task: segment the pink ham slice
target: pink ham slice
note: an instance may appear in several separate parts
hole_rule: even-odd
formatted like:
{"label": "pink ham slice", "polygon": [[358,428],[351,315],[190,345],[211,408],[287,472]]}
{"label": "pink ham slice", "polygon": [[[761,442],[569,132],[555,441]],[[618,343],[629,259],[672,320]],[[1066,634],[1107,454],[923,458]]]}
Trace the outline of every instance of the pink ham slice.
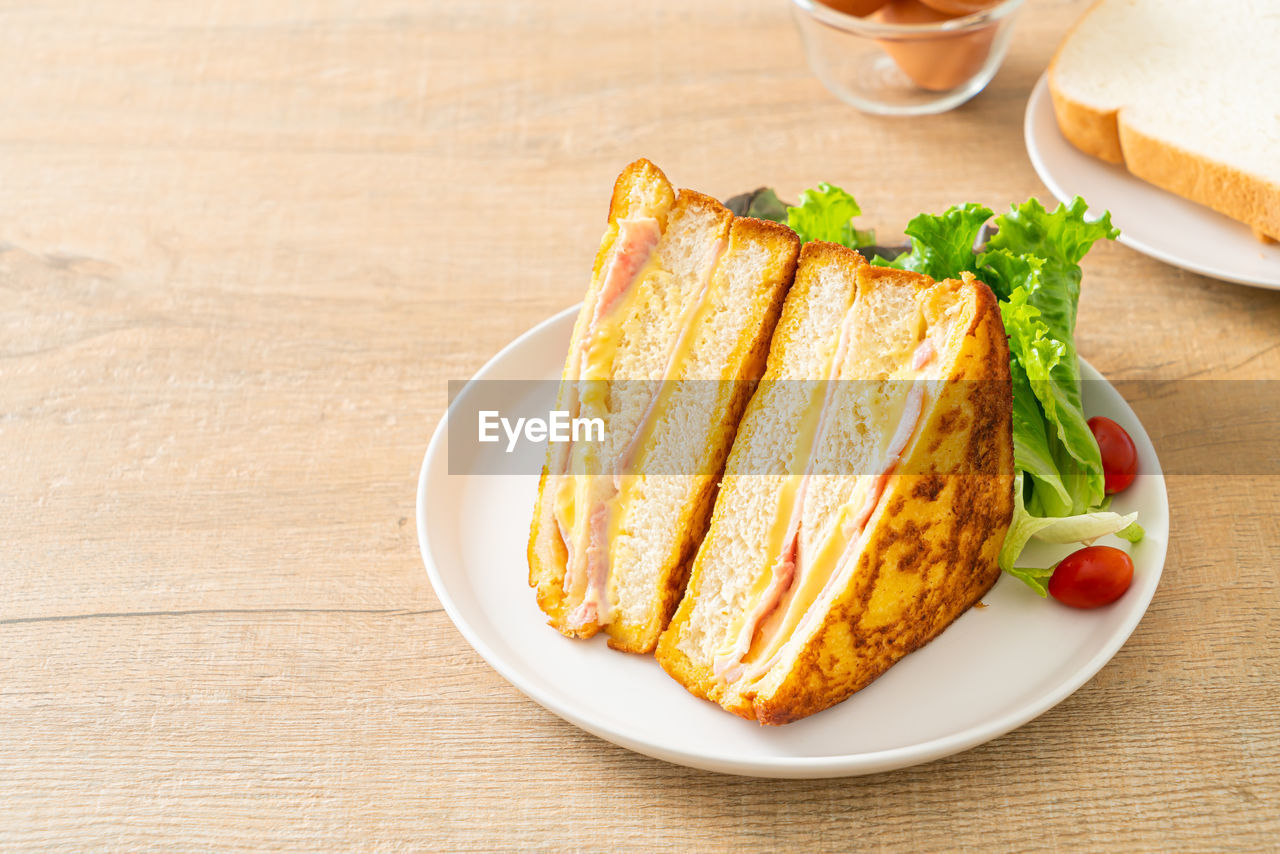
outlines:
{"label": "pink ham slice", "polygon": [[[594,303],[587,326],[574,354],[571,383],[568,393],[568,408],[572,419],[580,415],[578,384],[582,378],[583,363],[603,320],[617,305],[635,283],[661,238],[661,228],[657,219],[650,217],[637,217],[618,220],[619,233],[615,241],[615,248]],[[556,519],[567,554],[563,589],[567,595],[587,576],[588,591],[583,606],[599,596],[592,596],[590,570],[584,565],[586,556],[576,554],[571,533],[565,527],[562,520]],[[553,489],[558,491],[560,478],[567,475],[572,455],[572,443],[566,443],[560,456],[558,468],[552,473],[555,479]],[[585,619],[585,609],[581,606],[569,616],[569,624],[579,629],[596,618]]]}
{"label": "pink ham slice", "polygon": [[[591,331],[595,331],[600,321],[614,309],[621,298],[635,282],[657,244],[661,235],[660,225],[656,219],[647,217],[618,220],[619,230],[616,250],[611,260],[598,296],[591,323]],[[590,340],[588,335],[584,340],[584,352]]]}
{"label": "pink ham slice", "polygon": [[923,389],[919,382],[914,382],[905,402],[903,415],[886,451],[882,464],[882,470],[875,474],[873,484],[857,514],[850,521],[849,530],[850,538],[862,532],[877,506],[891,476],[901,460],[901,455],[917,425],[923,408]]}
{"label": "pink ham slice", "polygon": [[776,608],[794,580],[799,556],[799,526],[791,533],[782,553],[772,568],[772,578],[763,595],[750,612],[734,645],[728,653],[717,655],[713,660],[713,674],[729,683],[741,678],[745,666],[743,660],[749,651],[757,628]]}
{"label": "pink ham slice", "polygon": [[592,509],[588,522],[589,528],[589,537],[586,560],[587,584],[583,601],[567,616],[568,623],[575,628],[581,628],[591,623],[600,621],[606,616],[609,604],[606,596],[608,533],[608,509],[606,504],[599,504]]}
{"label": "pink ham slice", "polygon": [[[585,330],[574,358],[572,397],[570,408],[572,417],[577,417],[579,413],[576,389],[581,376],[583,362],[604,318],[617,307],[619,301],[635,283],[660,239],[661,227],[656,219],[647,216],[618,220],[619,234],[615,242],[616,250],[611,258]],[[570,455],[565,453],[563,469],[557,474],[566,473]]]}
{"label": "pink ham slice", "polygon": [[918,371],[922,369],[931,362],[936,354],[936,352],[930,339],[926,337],[922,343],[918,346],[913,355],[911,366],[912,370]]}

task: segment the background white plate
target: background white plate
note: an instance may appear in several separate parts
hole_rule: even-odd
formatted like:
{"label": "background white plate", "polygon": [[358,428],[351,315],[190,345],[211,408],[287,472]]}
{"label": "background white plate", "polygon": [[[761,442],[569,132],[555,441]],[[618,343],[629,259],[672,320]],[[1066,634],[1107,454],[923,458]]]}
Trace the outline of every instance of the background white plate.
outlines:
{"label": "background white plate", "polygon": [[1046,75],[1042,75],[1032,92],[1025,115],[1024,132],[1028,153],[1037,174],[1058,200],[1064,202],[1079,194],[1089,203],[1094,217],[1109,209],[1114,224],[1121,230],[1120,242],[1161,261],[1214,278],[1255,286],[1280,289],[1280,244],[1264,244],[1254,238],[1248,226],[1140,180],[1120,166],[1109,164],[1080,152],[1061,135],[1054,114]]}
{"label": "background white plate", "polygon": [[[1167,495],[1154,450],[1132,411],[1108,383],[1086,382],[1086,410],[1113,418],[1128,429],[1139,450],[1142,475],[1114,504],[1120,512],[1138,509],[1148,537],[1131,550],[1136,569],[1133,587],[1115,604],[1093,611],[1078,611],[1039,598],[1013,578],[1003,577],[984,600],[988,607],[967,612],[930,645],[910,655],[872,685],[832,709],[782,728],[765,728],[691,696],[650,658],[610,651],[601,636],[588,642],[568,640],[547,626],[527,584],[526,542],[538,477],[469,474],[467,460],[455,460],[450,473],[446,422],[443,418],[426,452],[417,495],[417,521],[422,555],[436,593],[464,637],[506,679],[541,705],[591,733],[633,750],[673,762],[721,772],[778,777],[828,777],[884,771],[936,759],[988,741],[1036,717],[1072,693],[1106,664],[1133,631],[1154,594],[1162,569],[1168,533]],[[558,380],[577,308],[544,321],[505,348],[476,375],[477,380]],[[1060,547],[1043,555],[1047,563],[1070,548]],[[523,410],[531,403],[512,400],[512,409]],[[1085,379],[1101,378],[1084,364]]]}

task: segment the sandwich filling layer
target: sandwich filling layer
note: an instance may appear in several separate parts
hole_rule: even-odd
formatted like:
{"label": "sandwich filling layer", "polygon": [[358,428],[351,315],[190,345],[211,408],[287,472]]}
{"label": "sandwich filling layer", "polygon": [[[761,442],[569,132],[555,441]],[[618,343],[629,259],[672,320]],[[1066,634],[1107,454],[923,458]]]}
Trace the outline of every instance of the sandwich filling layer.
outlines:
{"label": "sandwich filling layer", "polygon": [[[849,502],[842,506],[836,520],[809,562],[797,574],[799,580],[773,610],[745,660],[747,679],[758,680],[780,659],[783,647],[792,637],[805,635],[817,610],[812,606],[842,584],[847,572],[863,549],[869,521],[881,504],[888,483],[918,426],[924,403],[924,388],[914,381],[906,399],[900,421],[876,473],[862,477]],[[800,539],[797,533],[797,557]]]}
{"label": "sandwich filling layer", "polygon": [[813,449],[816,439],[822,438],[835,386],[834,379],[846,355],[853,308],[851,304],[842,320],[834,353],[827,359],[824,374],[825,381],[810,392],[810,399],[801,416],[791,464],[801,463],[803,472],[788,474],[783,485],[778,512],[771,527],[769,554],[775,556],[769,573],[757,581],[756,603],[747,614],[730,648],[717,653],[713,660],[713,672],[719,678],[732,682],[741,677],[744,659],[761,622],[771,614],[793,583],[799,559],[799,533],[806,489],[811,479],[814,461]]}
{"label": "sandwich filling layer", "polygon": [[[885,489],[916,432],[925,408],[925,372],[938,354],[929,335],[925,335],[912,352],[908,370],[893,378],[873,381],[854,379],[842,382],[858,306],[855,299],[842,318],[833,357],[826,364],[824,381],[811,395],[793,441],[792,471],[783,482],[768,541],[769,571],[758,578],[751,592],[752,606],[731,632],[732,644],[718,651],[712,661],[713,676],[725,682],[760,680],[780,659],[789,639],[803,636],[812,626],[814,605],[842,584],[864,547],[869,523],[882,501]],[[850,416],[844,399],[852,392],[876,398],[881,409],[890,408],[888,440],[879,450],[873,446],[863,453],[857,476],[824,474],[834,462],[822,452],[830,446],[835,423]],[[834,478],[853,482],[830,522],[822,530],[804,526],[807,507],[819,480]]]}
{"label": "sandwich filling layer", "polygon": [[[607,393],[603,381],[608,379],[616,346],[619,325],[629,297],[646,271],[662,233],[658,220],[649,216],[619,219],[612,254],[593,304],[589,309],[587,325],[566,372],[570,417],[598,417],[607,412]],[[564,592],[583,599],[574,613],[580,617],[595,613],[608,603],[601,600],[602,578],[592,578],[592,564],[600,565],[593,555],[599,553],[605,519],[604,513],[574,513],[576,507],[589,507],[594,478],[567,476],[576,450],[570,443],[560,455],[558,468],[554,471],[555,519],[567,553]],[[599,461],[591,446],[579,450],[578,458],[587,472]]]}
{"label": "sandwich filling layer", "polygon": [[620,426],[624,441],[604,447],[586,446],[564,453],[553,473],[554,516],[567,554],[563,590],[570,601],[577,601],[565,620],[574,629],[610,622],[613,605],[610,595],[610,549],[624,523],[631,472],[639,467],[655,422],[690,350],[694,331],[701,323],[716,269],[728,245],[724,239],[716,240],[703,255],[691,297],[684,300],[672,334],[660,356],[661,374],[646,381],[626,380],[627,388],[641,388],[638,417],[611,416],[610,400],[622,390],[609,388],[622,330],[641,282],[651,275],[665,275],[653,257],[662,233],[656,220],[645,218],[619,219],[616,247],[590,315],[588,326],[565,378],[570,382],[569,407],[573,416],[601,417]]}

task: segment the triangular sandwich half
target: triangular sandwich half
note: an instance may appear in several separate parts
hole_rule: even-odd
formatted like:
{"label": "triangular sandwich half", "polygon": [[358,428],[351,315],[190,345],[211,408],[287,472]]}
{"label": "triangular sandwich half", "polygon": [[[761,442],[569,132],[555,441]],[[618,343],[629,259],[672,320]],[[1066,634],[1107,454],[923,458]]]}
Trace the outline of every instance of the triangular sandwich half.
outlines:
{"label": "triangular sandwich half", "polygon": [[853,252],[834,244],[807,243],[770,348],[767,371],[741,422],[706,536],[696,557],[688,589],[657,650],[659,663],[690,691],[767,725],[791,722],[840,702],[935,636],[983,595],[999,576],[996,559],[1012,514],[1011,391],[1007,343],[994,295],[974,278],[936,282],[923,275],[869,265]]}
{"label": "triangular sandwich half", "polygon": [[763,372],[770,338],[796,267],[800,241],[791,230],[775,223],[736,217],[716,200],[690,190],[675,191],[657,166],[639,159],[618,177],[590,285],[572,336],[557,407],[574,418],[598,418],[604,423],[603,440],[551,444],[540,483],[528,550],[530,584],[551,625],[568,636],[589,637],[604,629],[613,647],[630,652],[651,652],[682,594],[689,567],[709,520],[716,485],[753,383]]}

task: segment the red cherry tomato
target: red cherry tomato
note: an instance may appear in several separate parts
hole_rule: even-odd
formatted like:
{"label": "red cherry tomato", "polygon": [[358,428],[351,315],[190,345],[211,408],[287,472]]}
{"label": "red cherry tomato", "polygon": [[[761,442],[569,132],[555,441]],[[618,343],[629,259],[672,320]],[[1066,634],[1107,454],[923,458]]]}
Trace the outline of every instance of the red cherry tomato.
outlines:
{"label": "red cherry tomato", "polygon": [[1118,493],[1130,486],[1136,476],[1138,468],[1138,457],[1136,448],[1130,436],[1119,424],[1109,418],[1098,416],[1088,420],[1087,423],[1099,447],[1104,471],[1106,494]]}
{"label": "red cherry tomato", "polygon": [[1059,563],[1048,583],[1048,591],[1057,600],[1072,607],[1085,609],[1098,607],[1115,601],[1130,587],[1133,575],[1132,559],[1122,550],[1107,546],[1092,546],[1074,552]]}

